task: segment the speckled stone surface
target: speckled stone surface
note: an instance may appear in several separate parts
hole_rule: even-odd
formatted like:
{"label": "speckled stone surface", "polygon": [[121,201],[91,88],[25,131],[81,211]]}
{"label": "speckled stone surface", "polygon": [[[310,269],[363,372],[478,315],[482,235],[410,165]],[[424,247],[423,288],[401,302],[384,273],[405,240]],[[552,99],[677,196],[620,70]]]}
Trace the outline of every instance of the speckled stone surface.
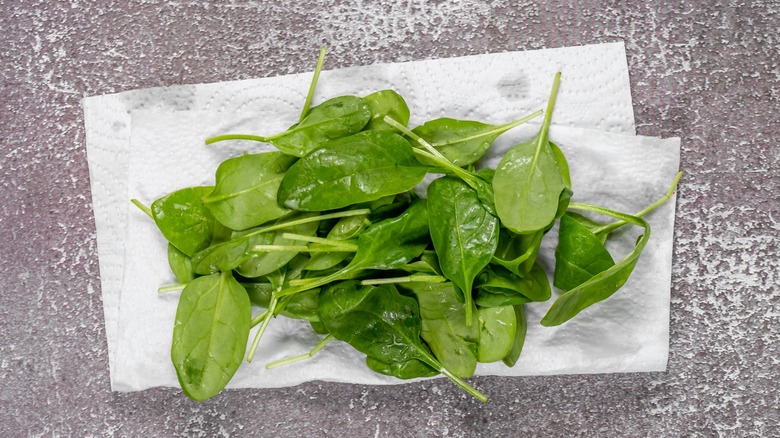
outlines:
{"label": "speckled stone surface", "polygon": [[[0,0],[0,263],[0,436],[573,436],[780,436],[780,268],[780,144],[780,32],[780,5],[777,1],[733,2],[475,2],[406,2],[144,1],[140,2]],[[679,190],[671,317],[671,354],[667,373],[513,378],[480,377],[473,382],[492,397],[484,406],[442,380],[391,387],[312,383],[286,389],[230,391],[199,405],[171,388],[124,394],[110,392],[98,265],[80,99],[85,96],[153,86],[260,77],[310,70],[316,48],[324,42],[331,50],[327,68],[612,41],[626,41],[638,134],[682,137],[684,177]]]}

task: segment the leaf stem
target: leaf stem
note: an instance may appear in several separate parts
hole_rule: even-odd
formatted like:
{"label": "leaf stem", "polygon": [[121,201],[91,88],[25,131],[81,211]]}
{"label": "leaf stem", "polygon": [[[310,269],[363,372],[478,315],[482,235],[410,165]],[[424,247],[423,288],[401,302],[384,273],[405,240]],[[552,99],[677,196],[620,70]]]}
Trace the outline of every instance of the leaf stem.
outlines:
{"label": "leaf stem", "polygon": [[131,199],[131,202],[143,212],[150,218],[154,220],[154,218],[152,212],[149,207],[146,206],[136,199]]}
{"label": "leaf stem", "polygon": [[[672,197],[683,174],[683,171],[679,171],[676,175],[671,185],[666,193],[660,198],[633,216],[642,217],[664,204]],[[601,226],[592,230],[593,234],[601,234],[605,233],[609,234],[616,229],[621,227],[627,224],[628,222],[621,220]]]}
{"label": "leaf stem", "polygon": [[544,133],[543,135],[547,138],[547,132],[549,128],[553,111],[557,97],[559,86],[560,84],[561,72],[556,72],[554,79],[553,84],[548,101],[547,107],[545,112],[543,124],[540,132]]}
{"label": "leaf stem", "polygon": [[323,215],[308,217],[281,223],[266,227],[244,235],[240,237],[243,238],[250,236],[254,236],[295,226],[318,221],[346,217],[357,216],[371,213],[371,209],[357,209],[355,210],[349,210]]}
{"label": "leaf stem", "polygon": [[266,369],[270,369],[289,364],[308,359],[313,357],[314,355],[325,347],[325,345],[333,339],[333,335],[328,334],[325,338],[316,345],[310,352],[273,362],[266,365]]}
{"label": "leaf stem", "polygon": [[429,143],[425,140],[406,127],[387,115],[385,115],[383,119],[384,121],[405,135],[411,138],[425,149],[429,153],[440,159],[452,164],[448,159],[437,150]]}
{"label": "leaf stem", "polygon": [[267,309],[266,310],[259,314],[251,320],[250,327],[254,327],[262,322],[270,316],[270,314]]}
{"label": "leaf stem", "polygon": [[168,285],[158,288],[158,294],[163,294],[181,291],[181,290],[185,289],[188,284],[189,283],[179,283],[181,284],[176,284]]}
{"label": "leaf stem", "polygon": [[283,233],[282,237],[289,240],[300,241],[311,243],[317,243],[334,247],[340,247],[349,252],[355,252],[359,249],[357,245],[346,241],[316,237],[290,233]]}
{"label": "leaf stem", "polygon": [[267,142],[269,139],[269,137],[264,137],[252,135],[238,134],[226,134],[224,135],[216,136],[205,140],[205,144],[208,145],[218,142],[229,140],[245,140],[261,142]]}
{"label": "leaf stem", "polygon": [[272,297],[268,308],[266,311],[268,316],[263,319],[259,328],[254,338],[249,351],[247,355],[247,362],[251,363],[258,347],[260,341],[263,335],[267,328],[275,309],[278,302],[278,299],[275,294],[276,293],[272,293]]}
{"label": "leaf stem", "polygon": [[301,114],[299,118],[299,123],[304,120],[309,110],[318,81],[320,73],[323,67],[325,59],[326,51],[326,47],[322,46],[320,50],[317,63],[315,68],[310,86]]}
{"label": "leaf stem", "polygon": [[310,247],[305,245],[256,245],[252,247],[252,252],[259,252],[263,253],[272,252],[308,252],[312,253],[319,252],[356,252],[356,249],[346,248],[338,246],[329,247],[323,246]]}
{"label": "leaf stem", "polygon": [[387,278],[367,279],[361,281],[361,285],[375,285],[390,284],[403,283],[416,282],[437,283],[441,283],[447,281],[445,277],[436,275],[418,274],[413,274],[413,275],[401,277]]}

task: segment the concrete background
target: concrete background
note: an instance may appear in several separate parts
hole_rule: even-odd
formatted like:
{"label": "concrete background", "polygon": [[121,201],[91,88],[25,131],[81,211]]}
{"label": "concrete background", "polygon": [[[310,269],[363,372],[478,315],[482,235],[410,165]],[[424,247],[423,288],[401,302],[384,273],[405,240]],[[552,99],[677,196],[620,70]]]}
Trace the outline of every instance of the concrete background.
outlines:
{"label": "concrete background", "polygon": [[[325,0],[310,2],[237,1],[0,1],[0,315],[0,436],[534,436],[780,436],[780,369],[779,182],[780,4],[776,1],[739,2],[499,1],[378,2]],[[80,98],[143,87],[269,76],[310,70],[318,46],[324,43],[331,49],[327,68],[613,41],[626,41],[638,134],[682,137],[684,178],[680,186],[673,277],[670,362],[667,373],[513,378],[474,378],[475,385],[492,397],[488,405],[479,404],[443,380],[387,388],[313,383],[287,389],[230,391],[199,405],[171,388],[128,394],[110,393],[98,266]]]}

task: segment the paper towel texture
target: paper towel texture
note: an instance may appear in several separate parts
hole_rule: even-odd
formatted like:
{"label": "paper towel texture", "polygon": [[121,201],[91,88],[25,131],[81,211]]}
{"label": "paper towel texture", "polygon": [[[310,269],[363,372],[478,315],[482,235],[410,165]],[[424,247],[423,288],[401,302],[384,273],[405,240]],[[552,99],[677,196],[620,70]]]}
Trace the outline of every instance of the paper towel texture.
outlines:
{"label": "paper towel texture", "polygon": [[[84,103],[88,153],[97,226],[102,285],[113,388],[129,391],[157,385],[177,385],[168,356],[172,320],[154,319],[175,307],[176,297],[156,297],[156,287],[171,280],[170,274],[146,269],[145,264],[165,268],[164,244],[149,220],[128,209],[131,196],[149,202],[164,193],[186,185],[211,182],[218,161],[255,145],[240,144],[203,146],[203,139],[214,134],[239,131],[266,135],[284,129],[296,119],[307,90],[310,74],[274,78],[137,91],[87,98]],[[634,134],[629,84],[623,44],[614,44],[476,56],[451,59],[361,67],[323,72],[314,103],[339,94],[366,94],[384,88],[394,88],[406,98],[412,112],[411,126],[439,116],[475,119],[495,123],[510,121],[544,106],[555,70],[563,71],[563,80],[555,111],[554,124]],[[593,364],[590,346],[577,344],[567,348],[564,343],[581,340],[565,333],[574,331],[573,320],[560,335],[528,333],[549,340],[542,371],[522,364],[534,350],[529,344],[521,362],[511,373],[601,372],[623,370],[658,369],[668,346],[668,281],[666,277],[664,330],[654,352],[641,354],[647,347],[641,337],[627,343],[642,352],[624,351],[618,370],[613,359],[601,356],[606,365]],[[315,379],[333,380],[345,375],[343,365],[362,362],[348,352],[344,359],[310,361],[305,368],[290,368],[296,379],[277,374],[257,379],[261,372],[249,369],[235,378],[232,386],[280,386]],[[261,352],[261,362],[288,355],[272,345],[294,339],[299,343],[291,354],[300,353],[317,341],[295,322],[278,320],[271,327],[294,326],[266,335],[260,349],[279,352],[270,358]],[[613,186],[586,187],[622,196],[643,205],[653,197],[637,198],[621,189],[642,185],[632,179]],[[386,381],[360,368],[349,381],[362,382]],[[526,134],[520,128],[498,142],[496,152]],[[621,143],[639,142],[639,149],[653,150],[654,139],[619,139]],[[667,175],[665,181],[653,180],[654,195],[662,193],[671,177]],[[575,186],[576,200],[587,201],[585,188]],[[574,176],[579,164],[575,159],[576,151],[568,152]],[[571,133],[563,129],[553,129],[563,143]],[[566,353],[551,360],[555,345]],[[333,343],[321,357],[335,356]],[[156,254],[138,253],[138,243]],[[494,367],[483,367],[480,371],[495,373]],[[136,332],[133,324],[142,326],[147,331]],[[660,359],[647,366],[650,355]],[[666,141],[661,149],[676,149]],[[140,351],[132,341],[143,341]],[[609,170],[606,178],[620,175]],[[603,202],[607,206],[621,209],[619,205]],[[661,230],[654,229],[654,243]],[[596,161],[613,160],[611,155]]]}

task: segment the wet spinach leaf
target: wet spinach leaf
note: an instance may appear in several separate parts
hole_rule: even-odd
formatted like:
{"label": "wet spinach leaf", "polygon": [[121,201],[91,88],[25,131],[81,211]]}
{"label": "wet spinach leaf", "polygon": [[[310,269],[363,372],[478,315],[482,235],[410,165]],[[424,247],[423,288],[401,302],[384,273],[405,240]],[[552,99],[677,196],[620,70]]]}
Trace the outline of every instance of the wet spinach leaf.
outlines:
{"label": "wet spinach leaf", "polygon": [[477,309],[479,332],[478,354],[477,357],[479,362],[487,363],[501,360],[509,354],[512,349],[516,332],[517,319],[512,305],[502,307],[480,308]]}
{"label": "wet spinach leaf", "polygon": [[195,278],[195,274],[193,270],[192,263],[190,257],[185,254],[169,243],[168,246],[168,257],[169,265],[176,278],[179,283],[186,284]]}
{"label": "wet spinach leaf", "polygon": [[384,121],[384,117],[388,116],[404,126],[408,124],[410,116],[410,112],[408,106],[402,96],[393,90],[388,90],[379,91],[365,96],[364,99],[367,103],[371,114],[370,120],[364,129],[369,130],[389,130],[391,131],[395,129]]}

